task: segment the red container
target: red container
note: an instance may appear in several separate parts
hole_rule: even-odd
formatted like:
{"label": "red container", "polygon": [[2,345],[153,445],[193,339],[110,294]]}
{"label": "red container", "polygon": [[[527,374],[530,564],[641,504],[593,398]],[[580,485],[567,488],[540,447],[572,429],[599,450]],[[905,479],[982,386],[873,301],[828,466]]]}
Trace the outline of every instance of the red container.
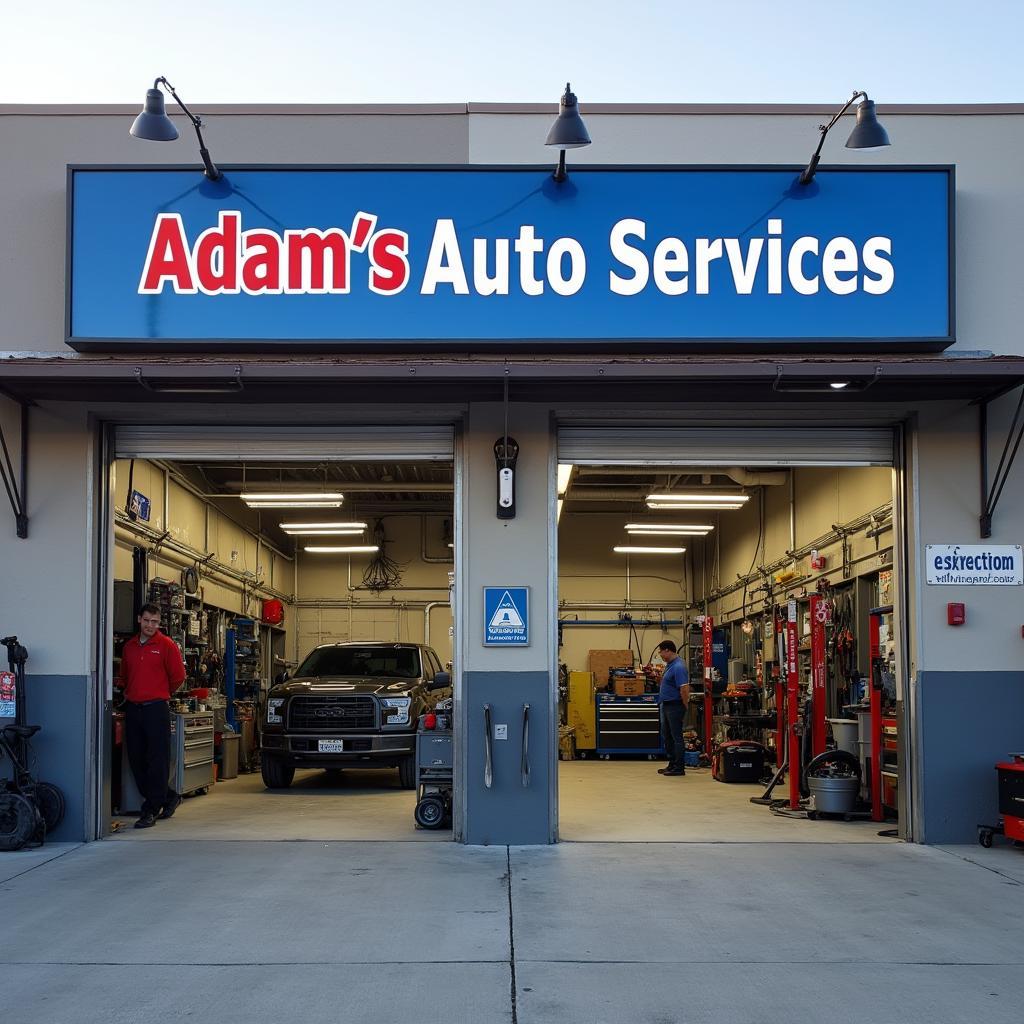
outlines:
{"label": "red container", "polygon": [[262,606],[262,621],[267,624],[278,625],[284,621],[284,609],[283,604],[280,600],[274,599],[268,599],[263,601]]}
{"label": "red container", "polygon": [[996,765],[998,776],[999,813],[1004,818],[1004,834],[1008,838],[1024,842],[1024,763],[1016,762],[1004,762]]}

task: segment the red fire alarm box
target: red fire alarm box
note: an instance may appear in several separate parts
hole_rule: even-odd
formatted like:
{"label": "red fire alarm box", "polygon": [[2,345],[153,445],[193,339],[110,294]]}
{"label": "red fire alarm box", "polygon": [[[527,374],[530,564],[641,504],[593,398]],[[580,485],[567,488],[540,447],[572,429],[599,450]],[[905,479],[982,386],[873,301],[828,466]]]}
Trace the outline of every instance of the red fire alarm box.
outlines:
{"label": "red fire alarm box", "polygon": [[959,626],[965,624],[966,620],[966,613],[965,604],[961,603],[949,603],[947,606],[947,621],[950,626]]}
{"label": "red fire alarm box", "polygon": [[278,625],[282,623],[284,619],[284,610],[282,602],[276,599],[263,600],[262,609],[262,621],[269,624]]}
{"label": "red fire alarm box", "polygon": [[811,551],[810,563],[811,569],[815,571],[820,571],[825,569],[826,565],[826,557],[818,552],[817,550]]}

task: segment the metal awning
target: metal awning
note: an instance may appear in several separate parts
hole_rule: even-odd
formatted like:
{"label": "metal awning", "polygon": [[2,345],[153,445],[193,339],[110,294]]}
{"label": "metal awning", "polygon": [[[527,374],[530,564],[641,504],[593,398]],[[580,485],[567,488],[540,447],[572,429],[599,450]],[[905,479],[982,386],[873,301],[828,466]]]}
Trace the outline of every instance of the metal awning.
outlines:
{"label": "metal awning", "polygon": [[[123,402],[214,402],[222,404],[392,401],[422,405],[500,398],[504,380],[510,381],[512,401],[587,402],[650,402],[654,383],[672,383],[672,402],[752,402],[760,404],[827,401],[832,407],[846,403],[918,403],[928,401],[991,399],[1024,382],[1024,357],[968,355],[787,356],[761,355],[541,355],[405,354],[200,356],[167,354],[133,358],[92,354],[19,353],[0,360],[0,388],[14,397],[32,401]],[[663,390],[655,400],[667,401]]]}

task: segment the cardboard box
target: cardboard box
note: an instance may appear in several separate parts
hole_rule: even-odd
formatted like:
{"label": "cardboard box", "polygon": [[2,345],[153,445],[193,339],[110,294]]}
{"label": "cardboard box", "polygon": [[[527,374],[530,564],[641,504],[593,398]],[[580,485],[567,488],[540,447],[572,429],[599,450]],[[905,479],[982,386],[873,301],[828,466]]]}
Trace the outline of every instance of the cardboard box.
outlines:
{"label": "cardboard box", "polygon": [[600,689],[604,689],[608,683],[609,673],[612,668],[632,668],[634,664],[634,655],[632,651],[627,649],[609,650],[594,649],[589,652],[589,671],[593,674],[595,685]]}
{"label": "cardboard box", "polygon": [[613,692],[618,696],[639,696],[644,694],[645,690],[645,682],[643,676],[615,676],[613,684]]}

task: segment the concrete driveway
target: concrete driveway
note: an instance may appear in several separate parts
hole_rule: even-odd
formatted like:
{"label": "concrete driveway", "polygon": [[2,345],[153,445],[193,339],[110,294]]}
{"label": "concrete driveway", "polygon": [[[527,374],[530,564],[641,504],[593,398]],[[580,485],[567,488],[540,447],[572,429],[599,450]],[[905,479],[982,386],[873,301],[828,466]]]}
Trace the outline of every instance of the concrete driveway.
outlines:
{"label": "concrete driveway", "polygon": [[0,856],[0,978],[5,1024],[144,1024],[188,1019],[238,1024],[281,1019],[352,1024],[371,1022],[560,1024],[810,1022],[1019,1022],[1024,995],[1024,853],[1012,849],[932,848],[885,844],[565,844],[552,848],[468,848],[436,843],[186,841],[108,842],[58,849],[54,858],[19,853]]}

